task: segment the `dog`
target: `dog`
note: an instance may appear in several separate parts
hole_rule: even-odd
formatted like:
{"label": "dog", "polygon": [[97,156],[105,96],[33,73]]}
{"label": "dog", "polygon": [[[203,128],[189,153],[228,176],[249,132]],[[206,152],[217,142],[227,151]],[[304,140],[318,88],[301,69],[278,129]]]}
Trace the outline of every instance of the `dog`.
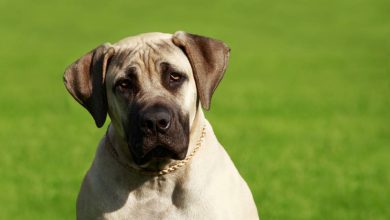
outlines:
{"label": "dog", "polygon": [[235,219],[260,219],[255,203],[249,188],[238,172],[230,158],[215,136],[212,127],[206,119],[202,109],[209,110],[212,96],[222,78],[227,67],[230,50],[223,41],[179,31],[173,34],[148,33],[126,38],[114,44],[102,44],[73,63],[64,72],[64,84],[73,98],[88,110],[99,128],[103,126],[108,113],[111,121],[106,133],[100,142],[94,160],[83,181],[77,200],[77,219]]}

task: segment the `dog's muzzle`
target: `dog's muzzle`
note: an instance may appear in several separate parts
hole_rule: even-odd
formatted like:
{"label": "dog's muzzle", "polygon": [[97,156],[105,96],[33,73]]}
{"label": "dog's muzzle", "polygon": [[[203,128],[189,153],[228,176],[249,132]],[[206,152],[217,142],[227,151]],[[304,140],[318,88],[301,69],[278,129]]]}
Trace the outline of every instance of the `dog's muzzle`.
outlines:
{"label": "dog's muzzle", "polygon": [[187,153],[189,138],[189,127],[188,116],[184,116],[177,110],[167,105],[161,104],[154,104],[140,109],[137,113],[137,119],[133,125],[129,141],[129,146],[135,163],[141,165],[146,163],[153,159],[173,159],[180,160],[184,159]]}

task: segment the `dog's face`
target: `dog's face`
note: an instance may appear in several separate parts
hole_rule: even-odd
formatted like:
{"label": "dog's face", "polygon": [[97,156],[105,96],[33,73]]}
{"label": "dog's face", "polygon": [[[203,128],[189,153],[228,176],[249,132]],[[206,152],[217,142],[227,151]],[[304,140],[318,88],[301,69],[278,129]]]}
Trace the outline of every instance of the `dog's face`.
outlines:
{"label": "dog's face", "polygon": [[186,157],[188,149],[190,130],[198,108],[199,99],[204,108],[208,109],[210,104],[211,96],[222,77],[227,64],[229,50],[222,42],[203,37],[180,32],[174,35],[157,33],[146,34],[127,38],[112,45],[106,44],[101,46],[79,59],[66,70],[64,78],[66,86],[75,99],[88,109],[94,118],[98,127],[103,126],[107,112],[119,137],[125,141],[134,161],[138,165],[142,165],[154,160],[175,159],[180,160]]}
{"label": "dog's face", "polygon": [[184,159],[186,155],[188,146],[190,125],[195,116],[197,104],[197,94],[191,66],[185,54],[180,48],[173,44],[171,36],[162,34],[150,34],[126,39],[114,45],[115,54],[112,58],[106,74],[106,89],[108,104],[108,112],[116,129],[126,141],[135,163],[139,165],[144,164],[154,158],[161,158]]}

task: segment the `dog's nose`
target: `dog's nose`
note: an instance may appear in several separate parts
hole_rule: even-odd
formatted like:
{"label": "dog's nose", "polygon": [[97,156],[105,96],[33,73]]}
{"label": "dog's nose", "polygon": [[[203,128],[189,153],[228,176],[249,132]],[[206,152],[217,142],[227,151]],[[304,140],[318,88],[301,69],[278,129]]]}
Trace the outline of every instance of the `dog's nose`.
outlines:
{"label": "dog's nose", "polygon": [[156,132],[156,131],[161,133],[165,132],[170,128],[171,124],[171,115],[168,109],[160,107],[153,107],[144,111],[144,112],[141,118],[141,127],[147,131],[152,132]]}

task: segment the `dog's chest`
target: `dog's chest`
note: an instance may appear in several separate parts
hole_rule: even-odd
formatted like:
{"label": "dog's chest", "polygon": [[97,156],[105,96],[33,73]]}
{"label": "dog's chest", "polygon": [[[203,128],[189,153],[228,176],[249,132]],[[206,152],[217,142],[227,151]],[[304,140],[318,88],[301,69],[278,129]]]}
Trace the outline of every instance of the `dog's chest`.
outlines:
{"label": "dog's chest", "polygon": [[[107,219],[119,218],[117,219],[178,219],[182,216],[183,212],[186,213],[187,202],[184,195],[185,193],[180,185],[176,184],[173,182],[164,178],[154,178],[144,183],[129,193],[127,198],[122,207],[114,212],[104,214]],[[123,196],[123,191],[115,193],[121,193]]]}

